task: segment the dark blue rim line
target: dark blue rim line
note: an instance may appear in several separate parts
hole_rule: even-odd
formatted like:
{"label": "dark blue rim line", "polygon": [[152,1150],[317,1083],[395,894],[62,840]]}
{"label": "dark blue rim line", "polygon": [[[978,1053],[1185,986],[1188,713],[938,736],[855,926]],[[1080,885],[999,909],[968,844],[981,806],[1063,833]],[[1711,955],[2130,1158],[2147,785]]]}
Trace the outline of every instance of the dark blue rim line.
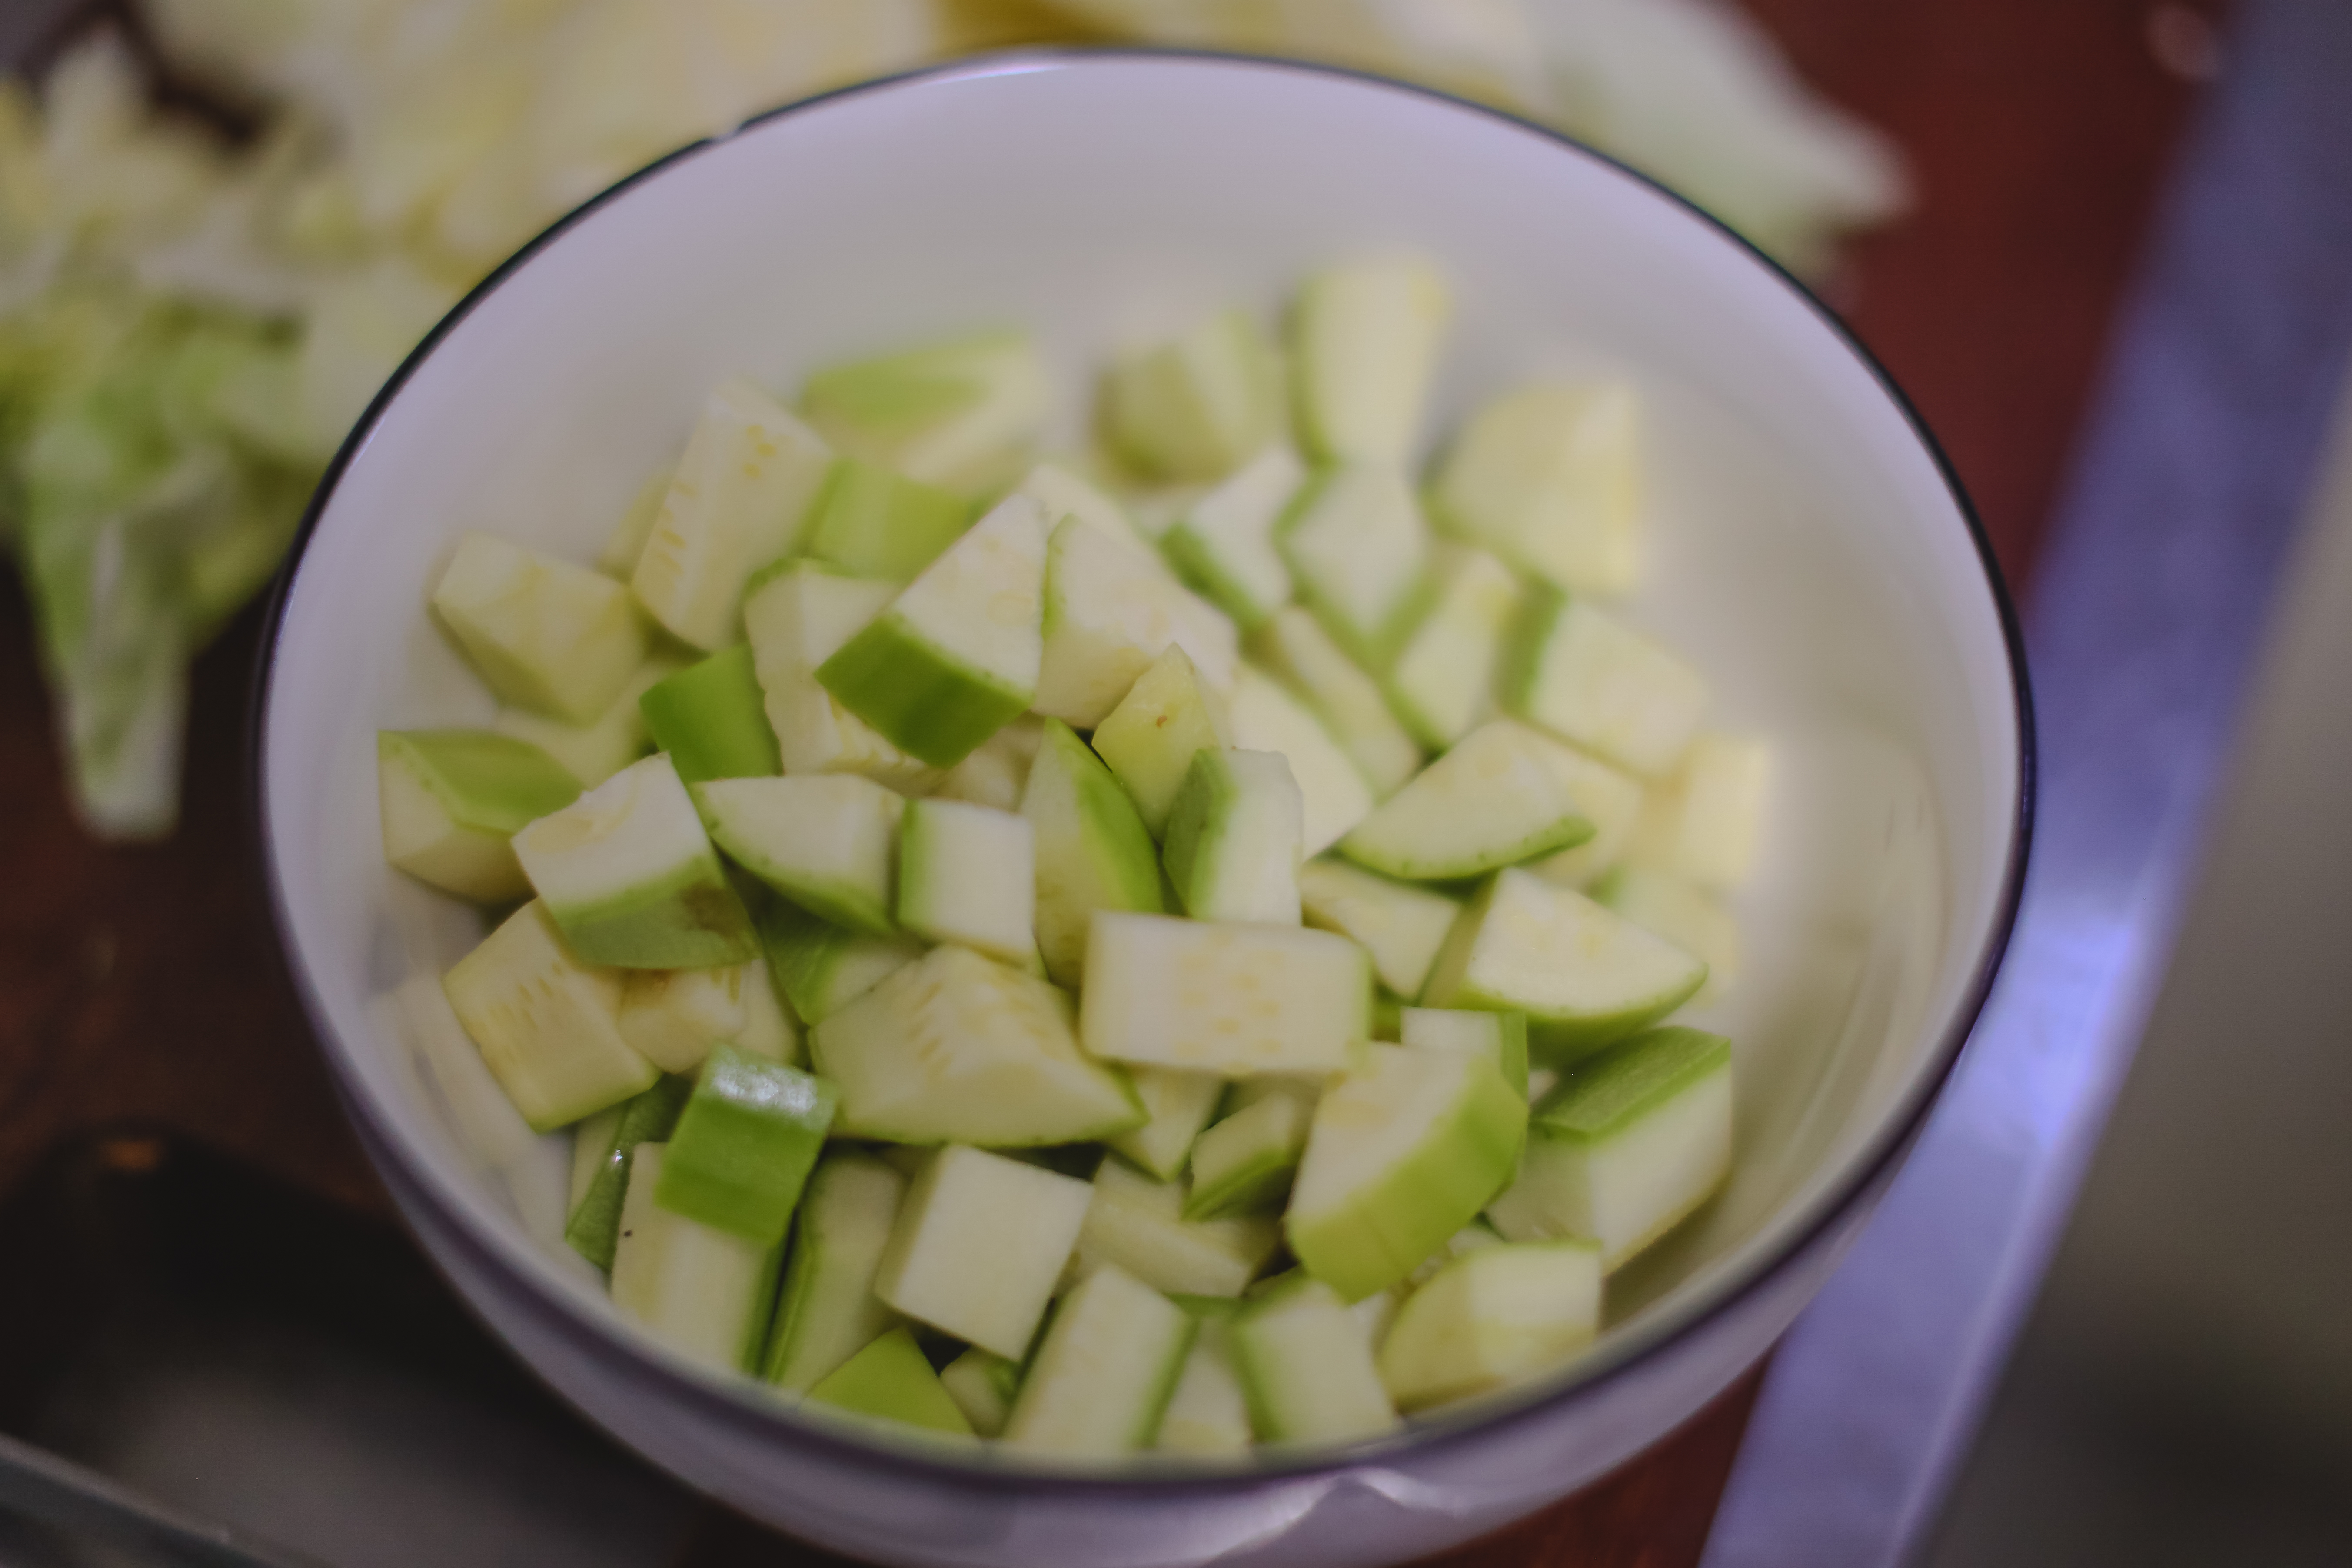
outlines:
{"label": "dark blue rim line", "polygon": [[[631,174],[562,216],[492,271],[437,323],[380,390],[330,464],[293,539],[267,616],[256,668],[248,752],[254,825],[270,876],[269,896],[281,931],[289,925],[266,817],[268,683],[302,555],[341,479],[395,398],[442,342],[506,280],[576,224],[668,166],[759,127],[844,99],[913,84],[991,75],[1024,61],[1050,68],[1097,59],[1207,62],[1344,79],[1448,105],[1529,132],[1614,170],[1698,220],[1774,275],[1832,331],[1884,390],[1931,458],[1969,529],[1997,613],[2011,673],[2019,761],[2019,789],[1998,911],[1965,997],[1923,1074],[1843,1181],[1818,1199],[1806,1221],[1743,1281],[1712,1300],[1692,1302],[1621,1356],[1497,1413],[1434,1419],[1397,1435],[1295,1462],[1262,1461],[1216,1475],[1178,1473],[1145,1479],[995,1467],[930,1456],[794,1421],[781,1404],[763,1411],[751,1396],[720,1391],[640,1356],[628,1370],[660,1383],[668,1393],[719,1408],[731,1419],[765,1416],[776,1430],[803,1447],[849,1450],[964,1485],[977,1483],[1111,1495],[1231,1494],[1474,1441],[1496,1440],[1542,1417],[1552,1404],[1627,1375],[1675,1344],[1689,1329],[1757,1293],[1810,1249],[1881,1176],[1922,1128],[1980,1014],[2015,927],[2038,795],[2032,701],[2019,616],[1981,520],[1945,452],[1906,395],[1842,320],[1781,265],[1725,223],[1647,174],[1555,129],[1471,100],[1353,68],[1217,50],[1072,46],[1026,48],[971,57],[861,82],[773,109],[727,132],[686,145]],[[604,1331],[532,1284],[533,1305],[562,1329],[604,1342]],[[413,1158],[338,1077],[338,1089],[350,1113],[404,1165]],[[504,1258],[453,1213],[450,1226],[490,1271],[511,1274]],[[316,1031],[328,1033],[323,1010],[288,950],[280,953]],[[428,1195],[435,1184],[417,1171],[404,1172]]]}

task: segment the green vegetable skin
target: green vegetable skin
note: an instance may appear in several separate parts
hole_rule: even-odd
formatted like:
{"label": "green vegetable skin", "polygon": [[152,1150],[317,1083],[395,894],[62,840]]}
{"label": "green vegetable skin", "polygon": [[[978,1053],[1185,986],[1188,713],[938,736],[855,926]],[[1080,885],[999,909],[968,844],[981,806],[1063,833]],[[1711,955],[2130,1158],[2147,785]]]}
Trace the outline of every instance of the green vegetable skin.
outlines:
{"label": "green vegetable skin", "polygon": [[749,645],[739,645],[655,683],[639,697],[640,709],[656,750],[668,752],[682,782],[689,784],[715,779],[772,775],[782,772],[781,753],[765,713],[763,695],[754,672],[752,652]]}
{"label": "green vegetable skin", "polygon": [[797,1069],[746,1055],[721,1044],[713,1048],[670,1137],[655,1199],[674,1213],[766,1246],[781,1242],[834,1116],[838,1093],[830,1082]]}

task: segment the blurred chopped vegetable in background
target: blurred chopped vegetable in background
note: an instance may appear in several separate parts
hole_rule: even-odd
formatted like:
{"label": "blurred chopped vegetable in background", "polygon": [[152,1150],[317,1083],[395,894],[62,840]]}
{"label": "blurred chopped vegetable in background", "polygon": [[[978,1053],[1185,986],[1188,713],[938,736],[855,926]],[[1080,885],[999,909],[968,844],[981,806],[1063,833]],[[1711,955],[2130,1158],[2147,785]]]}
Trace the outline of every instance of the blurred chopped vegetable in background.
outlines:
{"label": "blurred chopped vegetable in background", "polygon": [[272,574],[323,465],[385,378],[465,289],[564,210],[669,149],[808,93],[977,48],[1023,42],[1129,40],[1299,56],[1423,81],[1569,129],[1679,189],[1801,270],[1820,268],[1841,232],[1886,218],[1904,200],[1899,167],[1876,135],[1805,93],[1754,25],[1715,0],[141,0],[141,19],[171,72],[261,127],[243,142],[153,110],[142,68],[110,33],[81,42],[33,87],[0,81],[0,521],[30,592],[77,803],[94,834],[131,839],[168,834],[175,816],[187,661]]}

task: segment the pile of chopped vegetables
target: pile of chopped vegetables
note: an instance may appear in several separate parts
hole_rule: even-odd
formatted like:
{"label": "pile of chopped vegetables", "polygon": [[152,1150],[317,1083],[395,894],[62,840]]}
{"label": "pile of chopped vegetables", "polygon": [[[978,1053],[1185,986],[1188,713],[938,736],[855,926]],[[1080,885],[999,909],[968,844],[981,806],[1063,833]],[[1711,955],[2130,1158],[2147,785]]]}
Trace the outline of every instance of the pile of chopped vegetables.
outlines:
{"label": "pile of chopped vegetables", "polygon": [[1886,217],[1902,201],[1900,172],[1874,135],[1807,96],[1752,25],[1707,0],[142,0],[141,16],[166,68],[259,124],[245,141],[152,107],[145,69],[110,34],[83,41],[38,82],[0,81],[0,521],[30,593],[77,805],[91,831],[115,839],[161,837],[173,826],[188,660],[273,572],[320,469],[388,374],[441,313],[513,248],[585,196],[666,151],[793,98],[989,44],[1076,37],[1208,46],[1326,59],[1426,81],[1559,124],[1657,174],[1799,268],[1820,265],[1839,232]]}

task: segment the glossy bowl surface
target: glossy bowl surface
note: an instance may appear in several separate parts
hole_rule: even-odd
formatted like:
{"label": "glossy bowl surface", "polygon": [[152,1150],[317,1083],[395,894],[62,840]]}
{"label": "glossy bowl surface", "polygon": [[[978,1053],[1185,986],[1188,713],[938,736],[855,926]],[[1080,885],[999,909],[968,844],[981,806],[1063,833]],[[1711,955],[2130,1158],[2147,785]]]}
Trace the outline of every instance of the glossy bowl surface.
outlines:
{"label": "glossy bowl surface", "polygon": [[[461,1291],[541,1375],[629,1444],[732,1505],[832,1546],[887,1562],[1030,1567],[1264,1561],[1297,1567],[1397,1562],[1497,1527],[1608,1469],[1684,1420],[1765,1351],[1822,1281],[1893,1171],[1974,1019],[2014,914],[2031,802],[2030,724],[2015,627],[1982,537],[1931,441],[1885,377],[1810,296],[1727,232],[1654,185],[1548,132],[1413,89],[1310,68],[1202,56],[1051,52],[973,61],[797,105],[664,161],[558,224],[455,310],[377,401],[321,488],[268,645],[259,762],[264,837],[290,963],[362,1138],[415,1229]],[[1743,978],[1701,1021],[1737,1041],[1740,1158],[1724,1198],[1611,1286],[1611,1326],[1591,1355],[1547,1383],[1352,1450],[1087,1473],[922,1448],[806,1416],[643,1342],[560,1244],[563,1140],[496,1151],[473,1147],[376,999],[454,961],[480,933],[478,916],[387,871],[375,832],[374,730],[486,721],[492,707],[423,611],[454,535],[478,527],[587,560],[643,479],[679,445],[708,387],[739,373],[786,390],[814,365],[990,323],[1034,328],[1066,388],[1081,388],[1108,351],[1235,300],[1269,313],[1316,263],[1391,247],[1429,254],[1454,280],[1458,311],[1433,406],[1432,446],[1482,396],[1538,374],[1625,376],[1646,395],[1652,490],[1645,583],[1626,611],[1709,672],[1721,724],[1771,736],[1780,759],[1764,865],[1738,904],[1749,945]],[[1076,445],[1085,410],[1073,396],[1060,435]]]}

